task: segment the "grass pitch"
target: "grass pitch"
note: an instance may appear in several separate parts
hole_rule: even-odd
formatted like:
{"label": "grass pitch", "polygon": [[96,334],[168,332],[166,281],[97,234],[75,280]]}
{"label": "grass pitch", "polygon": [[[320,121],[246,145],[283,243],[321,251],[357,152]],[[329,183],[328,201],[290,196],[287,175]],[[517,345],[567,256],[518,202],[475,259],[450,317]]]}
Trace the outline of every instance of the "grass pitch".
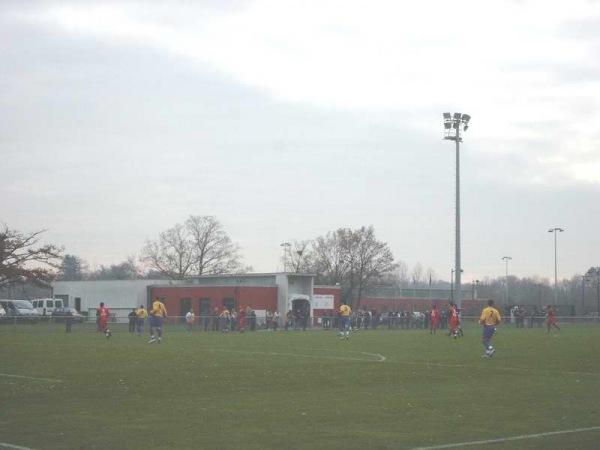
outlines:
{"label": "grass pitch", "polygon": [[93,325],[74,325],[72,335],[62,329],[39,325],[0,326],[0,447],[43,450],[88,449],[397,449],[434,448],[477,448],[546,449],[550,448],[595,449],[600,441],[600,326],[566,325],[561,333],[546,334],[545,330],[500,327],[493,341],[498,353],[492,358],[484,358],[479,326],[466,326],[466,337],[454,340],[422,330],[362,330],[342,342],[333,331],[289,331],[222,334],[198,331],[190,333],[168,325],[162,344],[147,344],[148,334],[140,337],[115,327],[110,340],[93,331]]}

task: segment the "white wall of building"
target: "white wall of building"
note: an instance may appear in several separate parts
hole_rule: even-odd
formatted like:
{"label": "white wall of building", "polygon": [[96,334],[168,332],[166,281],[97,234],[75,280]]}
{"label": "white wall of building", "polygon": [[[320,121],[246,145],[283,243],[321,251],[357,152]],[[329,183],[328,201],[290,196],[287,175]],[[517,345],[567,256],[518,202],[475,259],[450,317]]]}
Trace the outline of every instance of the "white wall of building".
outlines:
{"label": "white wall of building", "polygon": [[80,297],[81,301],[80,311],[85,312],[98,308],[100,302],[104,302],[107,307],[114,310],[136,308],[142,305],[147,306],[147,287],[150,285],[161,285],[168,284],[168,280],[145,280],[114,280],[92,281],[60,281],[52,283],[53,297],[64,296],[68,296],[68,307],[75,307],[75,299]]}

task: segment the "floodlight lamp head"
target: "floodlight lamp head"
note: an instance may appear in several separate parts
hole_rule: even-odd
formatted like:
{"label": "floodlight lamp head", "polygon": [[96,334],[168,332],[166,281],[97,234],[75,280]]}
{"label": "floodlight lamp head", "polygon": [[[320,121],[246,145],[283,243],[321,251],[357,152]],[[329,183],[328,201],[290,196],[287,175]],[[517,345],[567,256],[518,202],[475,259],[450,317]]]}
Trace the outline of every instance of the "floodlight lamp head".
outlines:
{"label": "floodlight lamp head", "polygon": [[444,120],[450,120],[451,118],[451,114],[446,112],[444,112],[443,115]]}
{"label": "floodlight lamp head", "polygon": [[466,123],[468,123],[471,117],[471,116],[467,114],[463,114],[462,117],[462,121]]}
{"label": "floodlight lamp head", "polygon": [[467,131],[469,127],[467,127],[469,126],[465,124],[464,128],[462,129],[465,131]]}
{"label": "floodlight lamp head", "polygon": [[461,119],[462,115],[461,113],[454,113],[454,114],[453,118],[459,120]]}
{"label": "floodlight lamp head", "polygon": [[452,125],[452,123],[450,122],[445,122],[444,125],[445,129],[451,129]]}

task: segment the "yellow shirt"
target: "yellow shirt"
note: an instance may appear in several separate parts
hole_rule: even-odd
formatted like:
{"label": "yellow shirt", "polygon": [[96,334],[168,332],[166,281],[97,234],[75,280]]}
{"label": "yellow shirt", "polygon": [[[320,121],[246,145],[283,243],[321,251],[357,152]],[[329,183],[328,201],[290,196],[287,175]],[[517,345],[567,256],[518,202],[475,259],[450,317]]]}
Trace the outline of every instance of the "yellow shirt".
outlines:
{"label": "yellow shirt", "polygon": [[152,307],[152,313],[157,316],[167,317],[167,312],[166,308],[162,302],[158,300],[157,300],[153,302]]}
{"label": "yellow shirt", "polygon": [[484,308],[480,318],[479,323],[484,325],[489,326],[495,325],[500,323],[501,319],[500,312],[499,314],[498,310],[491,306],[487,306],[489,307]]}
{"label": "yellow shirt", "polygon": [[143,319],[147,318],[148,314],[148,312],[143,308],[139,308],[136,313],[138,318],[139,319]]}
{"label": "yellow shirt", "polygon": [[220,317],[229,318],[230,314],[229,310],[227,309],[225,309],[221,312]]}
{"label": "yellow shirt", "polygon": [[340,311],[341,315],[345,317],[349,317],[350,316],[352,311],[351,310],[350,306],[344,304],[340,306]]}

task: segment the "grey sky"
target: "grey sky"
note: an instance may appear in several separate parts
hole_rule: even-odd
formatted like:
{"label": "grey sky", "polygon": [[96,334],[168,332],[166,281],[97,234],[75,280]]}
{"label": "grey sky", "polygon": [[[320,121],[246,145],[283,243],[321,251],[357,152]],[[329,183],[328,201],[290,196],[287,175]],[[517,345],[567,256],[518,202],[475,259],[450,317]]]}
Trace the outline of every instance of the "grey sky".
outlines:
{"label": "grey sky", "polygon": [[519,276],[554,277],[554,240],[548,228],[565,228],[558,238],[559,277],[569,277],[599,263],[600,83],[600,3],[579,1],[458,1],[453,3],[425,0],[412,5],[391,1],[337,1],[175,2],[1,2],[0,7],[0,143],[4,171],[0,181],[0,220],[23,232],[48,228],[44,238],[95,265],[117,263],[140,251],[147,239],[193,215],[216,215],[233,240],[241,244],[245,262],[259,271],[280,270],[281,242],[314,238],[341,227],[374,226],[377,234],[410,269],[417,263],[434,269],[439,278],[448,279],[454,263],[454,144],[443,140],[442,111],[469,113],[473,119],[461,148],[463,281],[504,275],[502,256],[510,255],[509,273]]}

